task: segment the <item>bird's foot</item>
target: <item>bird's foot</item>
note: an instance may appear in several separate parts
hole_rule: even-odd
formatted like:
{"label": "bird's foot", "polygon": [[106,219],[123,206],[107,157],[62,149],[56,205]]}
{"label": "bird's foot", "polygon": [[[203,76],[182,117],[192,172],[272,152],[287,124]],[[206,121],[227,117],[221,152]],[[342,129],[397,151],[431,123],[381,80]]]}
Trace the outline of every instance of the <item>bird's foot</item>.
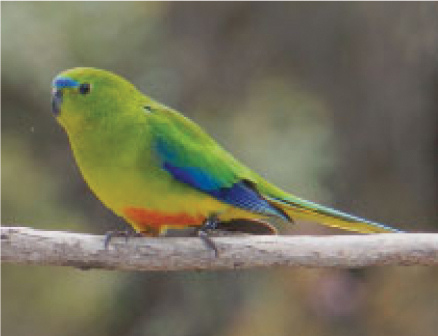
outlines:
{"label": "bird's foot", "polygon": [[196,235],[200,238],[209,249],[213,250],[216,258],[219,256],[219,251],[216,245],[209,235],[209,232],[216,229],[219,222],[218,216],[214,215],[210,215],[204,222],[201,227],[200,226],[196,232]]}
{"label": "bird's foot", "polygon": [[128,242],[129,238],[134,237],[140,237],[144,235],[140,232],[136,232],[131,230],[125,230],[123,231],[110,231],[106,232],[104,242],[104,249],[108,249],[109,244],[112,239],[118,237],[124,237],[126,242]]}

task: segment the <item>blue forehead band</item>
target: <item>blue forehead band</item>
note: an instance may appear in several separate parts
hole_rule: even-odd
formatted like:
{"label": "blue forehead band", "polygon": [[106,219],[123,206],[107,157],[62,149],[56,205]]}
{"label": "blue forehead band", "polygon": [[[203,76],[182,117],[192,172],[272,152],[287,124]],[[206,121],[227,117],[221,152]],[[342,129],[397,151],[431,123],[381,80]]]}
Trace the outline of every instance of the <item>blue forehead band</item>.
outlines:
{"label": "blue forehead band", "polygon": [[75,88],[79,86],[79,82],[76,81],[72,79],[63,77],[57,77],[53,82],[52,86],[57,89],[66,88]]}

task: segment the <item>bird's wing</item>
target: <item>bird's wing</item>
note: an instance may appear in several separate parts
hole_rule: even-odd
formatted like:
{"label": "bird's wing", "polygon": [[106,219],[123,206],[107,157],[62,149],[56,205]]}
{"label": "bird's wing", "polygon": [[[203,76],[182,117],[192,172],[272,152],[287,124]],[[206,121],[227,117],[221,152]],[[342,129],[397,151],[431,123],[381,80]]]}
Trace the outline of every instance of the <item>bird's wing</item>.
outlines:
{"label": "bird's wing", "polygon": [[279,217],[286,220],[290,220],[289,216],[280,208],[274,205],[260,194],[251,178],[252,172],[240,163],[221,147],[198,126],[188,119],[174,111],[166,109],[159,109],[151,113],[156,115],[150,118],[153,135],[153,147],[159,159],[162,168],[170,174],[177,180],[203,192],[221,201],[246,210],[264,215]]}

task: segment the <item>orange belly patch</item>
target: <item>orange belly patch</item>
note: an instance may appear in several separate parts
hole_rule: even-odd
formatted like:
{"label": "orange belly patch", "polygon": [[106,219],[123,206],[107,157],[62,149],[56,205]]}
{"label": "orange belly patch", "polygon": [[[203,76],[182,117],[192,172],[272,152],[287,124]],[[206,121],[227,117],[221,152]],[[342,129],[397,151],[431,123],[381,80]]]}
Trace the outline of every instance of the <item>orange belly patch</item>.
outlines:
{"label": "orange belly patch", "polygon": [[184,227],[191,226],[198,226],[202,224],[205,220],[205,216],[199,215],[190,215],[186,213],[166,213],[154,210],[150,210],[142,208],[131,207],[127,207],[123,209],[124,215],[131,221],[135,223],[140,227],[147,227],[161,231],[161,227],[168,226]]}

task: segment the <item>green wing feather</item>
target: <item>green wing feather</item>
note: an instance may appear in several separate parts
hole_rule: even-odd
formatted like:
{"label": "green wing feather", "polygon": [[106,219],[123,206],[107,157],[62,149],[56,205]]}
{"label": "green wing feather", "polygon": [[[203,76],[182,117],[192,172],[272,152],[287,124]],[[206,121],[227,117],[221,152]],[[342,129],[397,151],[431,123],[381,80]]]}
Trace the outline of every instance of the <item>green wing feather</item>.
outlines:
{"label": "green wing feather", "polygon": [[165,109],[155,110],[155,120],[153,124],[154,136],[153,147],[159,158],[162,168],[178,181],[189,185],[221,201],[249,211],[263,215],[280,217],[285,220],[290,220],[289,216],[282,210],[265,199],[257,190],[253,181],[254,174],[247,168],[242,165],[205,133],[194,123],[173,111]]}

